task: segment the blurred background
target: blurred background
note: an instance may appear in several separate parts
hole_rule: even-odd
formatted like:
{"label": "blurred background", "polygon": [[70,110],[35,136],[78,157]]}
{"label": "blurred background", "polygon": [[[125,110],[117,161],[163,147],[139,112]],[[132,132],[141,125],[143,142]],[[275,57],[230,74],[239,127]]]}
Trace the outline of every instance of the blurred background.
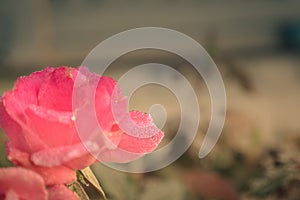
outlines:
{"label": "blurred background", "polygon": [[[165,199],[295,199],[300,199],[300,103],[300,2],[296,0],[257,0],[247,1],[229,0],[225,1],[175,0],[129,1],[87,0],[1,1],[0,0],[0,94],[12,88],[17,77],[50,66],[79,66],[88,53],[100,42],[113,35],[132,28],[151,26],[169,28],[179,31],[191,37],[203,45],[217,65],[223,77],[227,94],[227,114],[224,129],[219,141],[211,153],[205,158],[200,160],[197,155],[210,119],[210,99],[205,83],[188,62],[172,53],[156,50],[140,50],[123,55],[114,62],[104,74],[117,79],[128,70],[137,65],[152,62],[162,63],[172,67],[184,75],[192,85],[199,99],[201,119],[197,137],[186,153],[172,165],[158,171],[144,174],[129,174],[116,171],[97,163],[92,167],[109,199],[128,199],[132,200]],[[163,128],[165,135],[162,146],[170,141],[177,132],[180,119],[180,108],[175,96],[166,88],[155,85],[148,85],[138,89],[130,100],[130,108],[148,112],[151,105],[161,103],[167,111],[167,119]],[[4,146],[1,141],[1,149],[0,166],[8,166],[10,162],[6,160]],[[188,98],[180,103],[190,103]],[[6,140],[3,133],[0,140]],[[159,123],[159,115],[155,120]]]}

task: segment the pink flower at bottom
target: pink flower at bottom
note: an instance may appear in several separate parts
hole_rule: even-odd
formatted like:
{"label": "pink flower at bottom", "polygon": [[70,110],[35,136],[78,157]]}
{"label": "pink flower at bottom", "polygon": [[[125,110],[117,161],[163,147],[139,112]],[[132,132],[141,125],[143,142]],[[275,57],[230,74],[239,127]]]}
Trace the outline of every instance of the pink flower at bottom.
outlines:
{"label": "pink flower at bottom", "polygon": [[14,199],[19,200],[17,199],[28,200],[46,200],[48,196],[43,178],[35,172],[23,168],[15,167],[9,168],[0,168],[0,199],[11,200],[9,199]]}
{"label": "pink flower at bottom", "polygon": [[78,200],[75,194],[64,185],[60,184],[51,186],[46,189],[45,183],[42,177],[38,174],[33,171],[24,168],[18,167],[12,167],[8,168],[0,168],[0,200],[62,200],[66,199],[71,200]]}

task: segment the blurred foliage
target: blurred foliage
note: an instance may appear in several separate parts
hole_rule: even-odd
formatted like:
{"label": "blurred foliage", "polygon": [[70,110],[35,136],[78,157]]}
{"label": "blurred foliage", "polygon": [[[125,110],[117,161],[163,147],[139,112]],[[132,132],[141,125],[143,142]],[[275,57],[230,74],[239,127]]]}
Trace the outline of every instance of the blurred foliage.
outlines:
{"label": "blurred foliage", "polygon": [[255,160],[251,160],[244,154],[236,150],[230,149],[224,145],[215,149],[210,156],[202,160],[199,159],[188,151],[172,165],[158,171],[144,174],[132,174],[120,172],[109,168],[99,163],[95,164],[92,168],[102,184],[103,188],[109,199],[125,200],[126,199],[139,200],[158,199],[156,200],[173,199],[187,199],[191,200],[206,199],[292,199],[296,200],[300,195],[299,187],[300,185],[300,165],[299,152],[295,151],[292,155],[280,150],[280,145],[274,149],[265,147],[262,154]]}
{"label": "blurred foliage", "polygon": [[[300,195],[300,137],[299,130],[290,131],[285,129],[272,132],[271,136],[264,140],[266,134],[259,126],[259,120],[250,121],[245,114],[232,111],[232,107],[228,109],[225,127],[220,139],[212,152],[204,159],[198,159],[197,154],[203,138],[200,132],[192,145],[184,155],[171,165],[163,169],[154,172],[142,174],[130,174],[117,171],[109,168],[99,163],[93,165],[92,167],[108,199],[119,200],[143,200],[154,199],[159,200],[172,199],[176,200],[185,199],[191,200],[208,199],[225,199],[290,199],[298,200]],[[6,139],[5,135],[0,131],[0,166],[3,167],[11,165],[6,156],[4,142]],[[12,87],[14,78],[9,76],[1,78],[0,91],[2,93]],[[176,132],[176,124],[172,120],[168,127],[165,139],[165,143],[172,139]],[[243,91],[252,92],[253,96],[257,97],[257,87],[253,90],[246,90],[250,87],[240,87]],[[266,143],[271,138],[276,138],[275,143]],[[233,72],[234,76],[241,76],[241,73]],[[20,73],[12,72],[13,77]],[[200,131],[205,129],[205,124],[204,127],[200,127]],[[239,82],[244,80],[243,75]]]}

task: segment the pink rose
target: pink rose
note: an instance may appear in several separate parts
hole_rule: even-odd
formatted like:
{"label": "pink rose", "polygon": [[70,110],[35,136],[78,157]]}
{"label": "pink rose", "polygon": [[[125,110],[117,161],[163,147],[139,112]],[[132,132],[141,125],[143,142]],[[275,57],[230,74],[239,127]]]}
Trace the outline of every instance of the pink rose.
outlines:
{"label": "pink rose", "polygon": [[[49,67],[43,70],[18,79],[13,90],[5,93],[0,100],[0,126],[8,137],[7,150],[9,159],[16,164],[30,169],[40,174],[48,185],[69,183],[76,180],[75,170],[81,169],[90,165],[96,161],[95,157],[91,155],[90,151],[94,151],[100,161],[125,162],[135,159],[154,150],[160,142],[163,136],[163,132],[156,128],[149,115],[136,111],[127,113],[127,101],[122,97],[115,81],[108,77],[101,77],[86,70],[83,76],[76,68],[64,67],[55,68]],[[100,129],[95,132],[90,110],[83,107],[86,95],[91,93],[94,83],[96,88],[94,98],[94,110]],[[77,77],[86,79],[85,84],[73,86]],[[80,95],[74,101],[73,94],[79,91]],[[131,131],[138,130],[141,137],[136,137],[137,133],[132,134]],[[115,113],[123,118],[115,120]],[[133,123],[128,123],[128,115]],[[115,105],[111,102],[120,102]],[[78,88],[74,93],[74,87]],[[134,124],[137,128],[131,128]],[[114,96],[114,90],[117,91]]]}
{"label": "pink rose", "polygon": [[9,168],[0,168],[0,200],[33,200],[56,200],[65,199],[76,200],[77,198],[74,193],[67,188],[63,185],[56,185],[52,186],[47,189],[46,188],[43,178],[38,174],[32,171],[23,168],[15,167]]}

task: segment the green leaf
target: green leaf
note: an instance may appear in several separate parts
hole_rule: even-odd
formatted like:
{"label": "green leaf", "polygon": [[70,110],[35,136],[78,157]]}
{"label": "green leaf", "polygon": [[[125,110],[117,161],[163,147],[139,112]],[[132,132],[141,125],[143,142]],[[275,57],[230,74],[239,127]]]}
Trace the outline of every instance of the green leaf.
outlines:
{"label": "green leaf", "polygon": [[77,173],[78,178],[78,182],[79,181],[81,185],[88,194],[94,198],[102,198],[103,200],[107,200],[106,196],[93,172],[92,171],[89,167],[88,167],[79,171],[78,175]]}
{"label": "green leaf", "polygon": [[77,196],[78,196],[80,200],[90,200],[87,194],[84,189],[78,181],[76,181],[66,186],[71,190],[74,191]]}

